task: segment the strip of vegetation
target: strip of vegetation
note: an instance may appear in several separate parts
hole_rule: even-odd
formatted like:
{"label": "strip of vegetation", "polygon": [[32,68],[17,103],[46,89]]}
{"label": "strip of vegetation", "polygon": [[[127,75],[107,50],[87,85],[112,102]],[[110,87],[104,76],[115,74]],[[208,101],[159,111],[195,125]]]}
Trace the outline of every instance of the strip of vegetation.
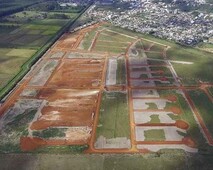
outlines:
{"label": "strip of vegetation", "polygon": [[88,145],[76,145],[72,146],[56,146],[42,147],[38,149],[34,152],[32,153],[47,153],[58,154],[73,153],[81,153],[85,151],[87,148],[88,150]]}
{"label": "strip of vegetation", "polygon": [[213,123],[212,125],[213,120],[213,116],[212,112],[213,108],[212,102],[210,101],[208,97],[203,91],[199,90],[192,90],[194,91],[189,91],[189,94],[199,112],[203,119],[207,127],[212,135],[213,137]]}
{"label": "strip of vegetation", "polygon": [[148,130],[144,131],[145,141],[164,141],[166,140],[164,130],[162,129],[155,129],[151,130]]}
{"label": "strip of vegetation", "polygon": [[46,129],[42,131],[35,131],[33,132],[33,136],[34,136],[46,139],[51,138],[57,138],[64,137],[66,136],[65,131],[68,129],[64,128],[48,128],[50,129]]}
{"label": "strip of vegetation", "polygon": [[121,58],[117,60],[118,64],[117,63],[117,68],[116,79],[117,83],[115,84],[126,84],[126,67],[124,58]]}
{"label": "strip of vegetation", "polygon": [[97,139],[99,136],[103,136],[109,139],[119,137],[125,137],[129,138],[130,132],[129,121],[128,110],[127,99],[127,95],[126,93],[116,92],[112,93],[104,92],[102,97],[102,101],[100,110],[99,119],[99,124],[97,128]]}

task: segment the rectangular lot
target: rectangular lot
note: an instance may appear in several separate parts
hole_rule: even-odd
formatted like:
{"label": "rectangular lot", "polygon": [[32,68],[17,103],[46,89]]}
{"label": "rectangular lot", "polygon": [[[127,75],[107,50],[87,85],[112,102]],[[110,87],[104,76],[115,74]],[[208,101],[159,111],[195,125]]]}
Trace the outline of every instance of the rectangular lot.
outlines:
{"label": "rectangular lot", "polygon": [[102,71],[104,64],[104,60],[100,59],[70,59],[62,63],[56,72],[53,76],[49,83],[50,86],[59,87],[81,88],[87,88],[85,87],[92,88],[97,88],[101,85],[102,77]]}
{"label": "rectangular lot", "polygon": [[104,136],[108,139],[120,137],[125,137],[130,138],[130,131],[129,118],[128,111],[127,98],[127,94],[125,93],[117,92],[107,93],[109,92],[104,92],[102,98],[101,106],[99,116],[99,120],[97,129],[97,133],[96,137]]}

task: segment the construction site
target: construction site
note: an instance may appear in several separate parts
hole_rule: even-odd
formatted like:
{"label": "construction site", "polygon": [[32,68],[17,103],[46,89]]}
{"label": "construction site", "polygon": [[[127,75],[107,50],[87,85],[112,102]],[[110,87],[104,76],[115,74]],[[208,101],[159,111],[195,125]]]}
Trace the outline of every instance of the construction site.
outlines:
{"label": "construction site", "polygon": [[[140,37],[136,35],[124,33],[106,23],[98,23],[72,33],[66,33],[52,46],[8,96],[0,108],[0,134],[1,140],[0,145],[2,149],[8,142],[15,147],[11,152],[15,152],[18,147],[18,152],[33,152],[40,148],[62,146],[86,146],[83,153],[138,153],[157,152],[162,149],[179,149],[193,153],[198,152],[200,145],[205,144],[212,148],[213,142],[213,133],[189,93],[193,90],[201,90],[212,104],[213,98],[208,89],[212,88],[213,84],[206,82],[202,82],[198,85],[185,86],[176,72],[172,63],[187,64],[187,61],[172,61],[168,59],[167,52],[171,47],[167,45]],[[7,152],[5,147],[2,152]]]}

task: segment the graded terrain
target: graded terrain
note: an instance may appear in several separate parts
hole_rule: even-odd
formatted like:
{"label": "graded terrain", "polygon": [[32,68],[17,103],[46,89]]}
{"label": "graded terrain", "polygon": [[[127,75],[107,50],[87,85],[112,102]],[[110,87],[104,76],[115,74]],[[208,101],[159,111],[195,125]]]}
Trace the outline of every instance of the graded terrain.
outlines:
{"label": "graded terrain", "polygon": [[[211,73],[213,69],[208,63],[212,58],[211,54],[188,48],[182,48],[174,43],[154,38],[115,27],[107,23],[97,23],[71,33],[64,33],[34,66],[2,104],[0,108],[0,126],[1,132],[0,153],[86,153],[94,154],[103,153],[118,154],[148,153],[147,157],[152,157],[152,153],[172,155],[174,151],[178,154],[178,163],[182,163],[187,153],[196,155],[195,158],[191,157],[189,161],[194,162],[198,154],[212,154],[213,136],[211,123],[213,119],[211,114],[213,98],[212,94],[213,78]],[[108,163],[113,157],[104,156],[101,163],[104,168],[110,168]],[[139,160],[146,161],[146,157],[134,156]],[[185,77],[184,69],[188,70],[189,77]],[[117,157],[118,166],[124,163]],[[198,55],[204,59],[201,63],[198,59]],[[123,157],[128,161],[133,161],[127,156]],[[169,157],[161,158],[157,158],[165,161]],[[97,155],[90,159],[97,160]],[[200,158],[206,161],[210,164],[204,157]]]}

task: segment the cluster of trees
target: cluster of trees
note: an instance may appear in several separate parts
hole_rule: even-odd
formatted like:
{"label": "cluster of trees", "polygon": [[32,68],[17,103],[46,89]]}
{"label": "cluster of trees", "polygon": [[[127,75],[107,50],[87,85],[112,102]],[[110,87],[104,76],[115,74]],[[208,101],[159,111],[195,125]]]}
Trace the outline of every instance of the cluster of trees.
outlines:
{"label": "cluster of trees", "polygon": [[17,1],[12,0],[8,0],[5,2],[4,0],[0,0],[0,4],[1,8],[0,13],[0,17],[2,17],[13,14],[14,13],[16,13],[24,10],[24,8],[26,8],[32,5],[38,4],[39,2],[39,0],[33,0],[35,1],[31,0],[27,1],[21,0],[16,2],[19,3],[17,2],[21,3],[17,5],[18,4],[12,5]]}
{"label": "cluster of trees", "polygon": [[84,6],[79,6],[75,7],[69,6],[62,6],[64,7],[60,6],[60,4],[56,1],[50,1],[48,2],[49,1],[38,4],[32,6],[27,9],[27,10],[36,11],[63,11],[61,10],[68,12],[74,12],[78,13],[81,12],[82,9],[86,7]]}

